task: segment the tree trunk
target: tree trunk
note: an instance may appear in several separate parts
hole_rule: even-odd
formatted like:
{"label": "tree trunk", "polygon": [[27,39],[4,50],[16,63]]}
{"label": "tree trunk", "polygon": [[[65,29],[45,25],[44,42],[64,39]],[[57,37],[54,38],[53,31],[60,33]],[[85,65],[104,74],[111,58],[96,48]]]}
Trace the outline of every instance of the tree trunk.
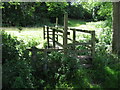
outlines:
{"label": "tree trunk", "polygon": [[112,49],[113,53],[120,55],[120,2],[113,2],[113,36],[112,45]]}

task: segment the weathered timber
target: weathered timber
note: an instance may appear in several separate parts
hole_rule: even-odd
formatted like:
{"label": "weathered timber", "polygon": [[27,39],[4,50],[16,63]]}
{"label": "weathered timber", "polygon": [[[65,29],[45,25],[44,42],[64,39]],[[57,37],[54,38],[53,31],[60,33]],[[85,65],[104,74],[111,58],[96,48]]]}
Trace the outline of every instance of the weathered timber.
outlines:
{"label": "weathered timber", "polygon": [[50,45],[49,42],[49,27],[47,27],[47,39],[48,49]]}
{"label": "weathered timber", "polygon": [[66,46],[71,46],[82,45],[91,45],[91,43],[80,43],[76,42],[78,43],[74,42],[76,43],[72,44],[71,43]]}
{"label": "weathered timber", "polygon": [[[73,44],[75,44],[76,40],[76,32],[77,31],[73,30]],[[73,47],[75,50],[75,45]]]}
{"label": "weathered timber", "polygon": [[43,26],[43,37],[45,40],[45,26]]}
{"label": "weathered timber", "polygon": [[[57,41],[54,41],[58,46],[63,47],[63,45]],[[49,39],[53,40],[53,38],[49,37]]]}
{"label": "weathered timber", "polygon": [[91,40],[92,44],[91,42],[91,46],[92,52],[91,50],[92,54],[91,52],[93,59],[95,55],[95,31],[93,31],[91,35],[92,35]]}
{"label": "weathered timber", "polygon": [[63,39],[63,43],[64,47],[63,46],[65,56],[67,53],[67,36],[68,24],[68,16],[67,12],[65,12],[64,17],[64,30],[63,37],[64,35]]}
{"label": "weathered timber", "polygon": [[53,39],[52,37],[53,41],[53,46],[55,49],[55,30],[53,28],[53,35],[52,33]]}
{"label": "weathered timber", "polygon": [[71,28],[68,30],[80,31],[81,32],[88,33],[92,33],[94,31],[85,30],[79,29]]}
{"label": "weathered timber", "polygon": [[56,17],[56,28],[58,25],[58,17]]}

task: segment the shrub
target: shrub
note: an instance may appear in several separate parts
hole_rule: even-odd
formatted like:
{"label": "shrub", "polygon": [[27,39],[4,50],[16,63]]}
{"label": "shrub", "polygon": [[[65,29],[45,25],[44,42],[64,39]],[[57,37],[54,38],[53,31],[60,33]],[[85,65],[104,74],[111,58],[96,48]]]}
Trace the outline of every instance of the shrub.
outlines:
{"label": "shrub", "polygon": [[9,61],[15,59],[13,60],[18,60],[19,58],[19,51],[17,47],[19,47],[20,42],[18,41],[16,37],[11,37],[13,36],[9,35],[3,31],[2,32],[2,44],[3,42],[2,51],[2,57],[3,61],[2,62],[4,63],[9,60]]}
{"label": "shrub", "polygon": [[30,65],[29,65],[27,61],[23,60],[13,60],[11,61],[7,61],[3,66],[3,88],[34,88],[34,78],[32,74],[32,69]]}
{"label": "shrub", "polygon": [[24,44],[23,43],[23,42],[18,41],[16,37],[12,37],[12,36],[8,34],[3,31],[2,33],[3,49],[2,56],[4,61],[2,62],[3,64],[3,88],[32,88],[34,87],[33,82],[34,84],[34,77],[32,75],[32,67],[30,65],[29,59],[30,59],[28,54],[26,50],[25,50],[26,48]]}
{"label": "shrub", "polygon": [[104,88],[118,88],[118,83],[119,79],[118,75],[119,75],[118,65],[119,59],[115,56],[111,54],[106,52],[106,50],[101,50],[103,51],[100,51],[96,53],[96,57],[94,61],[93,60],[94,68],[93,66],[94,71],[93,72],[94,76],[93,74],[94,78],[93,79],[98,82],[99,82],[100,85],[101,83],[101,87]]}

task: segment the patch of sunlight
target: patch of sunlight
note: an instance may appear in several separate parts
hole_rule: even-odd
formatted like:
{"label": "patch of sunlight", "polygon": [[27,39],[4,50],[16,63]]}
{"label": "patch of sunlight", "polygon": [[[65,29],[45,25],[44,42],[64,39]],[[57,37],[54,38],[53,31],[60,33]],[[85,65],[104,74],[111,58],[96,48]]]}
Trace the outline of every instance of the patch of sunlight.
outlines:
{"label": "patch of sunlight", "polygon": [[84,25],[80,25],[78,28],[85,30],[95,30],[95,26]]}
{"label": "patch of sunlight", "polygon": [[26,45],[29,41],[30,42],[34,40],[35,42],[40,43],[40,49],[42,46],[41,45],[43,42],[43,34],[42,27],[38,28],[22,28],[22,30],[20,33],[19,30],[16,28],[4,28],[5,32],[6,32],[11,35],[14,36],[16,36],[18,40],[22,40]]}
{"label": "patch of sunlight", "polygon": [[116,73],[111,69],[109,68],[111,67],[106,66],[105,69],[108,73],[112,74],[112,75]]}
{"label": "patch of sunlight", "polygon": [[82,20],[76,19],[69,19],[68,24],[69,27],[77,27],[81,25],[86,24],[86,22]]}
{"label": "patch of sunlight", "polygon": [[100,85],[92,84],[94,85],[90,84],[90,88],[95,88],[100,89],[102,87]]}
{"label": "patch of sunlight", "polygon": [[42,40],[40,44],[36,46],[36,47],[40,49],[43,48],[44,48],[44,43],[48,42],[46,41],[48,40]]}

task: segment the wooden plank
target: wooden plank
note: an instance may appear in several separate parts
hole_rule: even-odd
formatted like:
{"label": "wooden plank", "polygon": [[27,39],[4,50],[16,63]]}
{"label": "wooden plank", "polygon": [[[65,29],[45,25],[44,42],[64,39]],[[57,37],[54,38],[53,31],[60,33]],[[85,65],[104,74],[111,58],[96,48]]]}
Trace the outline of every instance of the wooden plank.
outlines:
{"label": "wooden plank", "polygon": [[52,34],[48,34],[51,35],[53,35],[53,31]]}
{"label": "wooden plank", "polygon": [[64,28],[64,26],[58,26],[56,27],[50,27],[50,29],[58,29],[61,30],[59,29],[63,30]]}
{"label": "wooden plank", "polygon": [[88,49],[82,50],[74,50],[70,49],[72,50],[68,49],[69,52],[74,52],[75,54],[80,53],[87,52],[92,51]]}
{"label": "wooden plank", "polygon": [[57,26],[57,28],[64,29],[64,26]]}
{"label": "wooden plank", "polygon": [[80,45],[91,45],[91,43],[76,43],[72,44],[68,44],[68,46]]}
{"label": "wooden plank", "polygon": [[50,52],[55,51],[60,51],[64,49],[46,49],[46,51],[52,51]]}
{"label": "wooden plank", "polygon": [[71,38],[67,38],[68,40],[73,41]]}
{"label": "wooden plank", "polygon": [[[54,31],[50,31],[48,32],[52,32]],[[47,32],[46,30],[45,32]]]}
{"label": "wooden plank", "polygon": [[56,44],[62,47],[63,47],[63,45],[57,41],[55,41]]}
{"label": "wooden plank", "polygon": [[[63,47],[63,45],[57,41],[55,41],[55,42],[58,46]],[[54,39],[50,37],[49,37],[52,41]]]}
{"label": "wooden plank", "polygon": [[38,51],[59,51],[64,49],[59,49],[51,48],[49,49],[38,49]]}
{"label": "wooden plank", "polygon": [[80,29],[70,28],[70,30],[81,31],[79,32],[89,33],[89,34],[93,32],[94,31],[84,30]]}
{"label": "wooden plank", "polygon": [[59,34],[56,35],[63,37],[63,35]]}
{"label": "wooden plank", "polygon": [[[47,49],[40,49],[36,48],[35,50],[36,52],[43,51],[43,52],[46,51],[59,51],[64,49],[57,49],[53,48]],[[33,51],[32,47],[31,49],[28,49],[26,50]]]}
{"label": "wooden plank", "polygon": [[63,33],[63,31],[62,30],[54,29],[56,33],[57,32]]}

